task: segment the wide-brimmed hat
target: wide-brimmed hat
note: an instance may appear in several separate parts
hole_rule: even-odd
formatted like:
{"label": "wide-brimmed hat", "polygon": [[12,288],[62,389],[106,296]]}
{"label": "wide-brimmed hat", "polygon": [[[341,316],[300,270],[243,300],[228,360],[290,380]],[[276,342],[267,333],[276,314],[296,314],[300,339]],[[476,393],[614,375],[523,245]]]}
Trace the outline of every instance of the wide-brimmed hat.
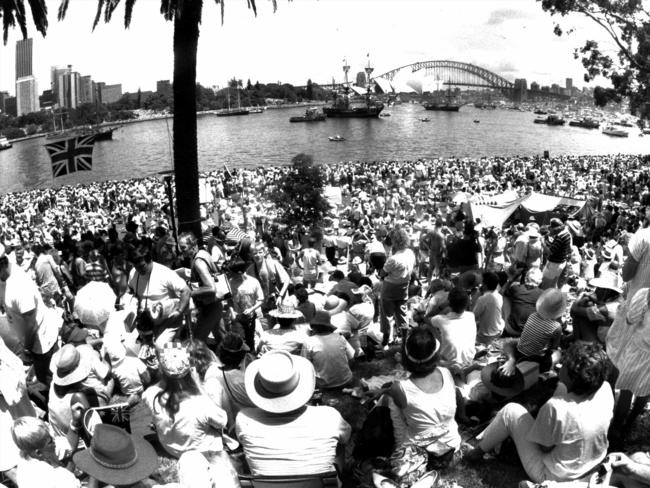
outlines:
{"label": "wide-brimmed hat", "polygon": [[600,276],[591,280],[590,280],[589,284],[594,287],[599,288],[609,289],[614,291],[618,293],[622,293],[622,279],[617,271],[607,269],[601,272]]}
{"label": "wide-brimmed hat", "polygon": [[316,326],[321,328],[325,328],[329,329],[333,331],[337,328],[331,322],[331,318],[329,314],[325,311],[317,311],[313,317],[310,322],[310,326]]}
{"label": "wide-brimmed hat", "polygon": [[168,377],[173,378],[181,378],[185,376],[189,373],[191,365],[190,355],[188,349],[179,342],[173,342],[164,344],[163,348],[159,350],[158,354],[159,358],[159,362],[163,373]]}
{"label": "wide-brimmed hat", "polygon": [[276,318],[292,319],[296,319],[302,317],[302,313],[296,309],[292,304],[281,304],[278,308],[273,310],[269,311],[269,315]]}
{"label": "wide-brimmed hat", "polygon": [[522,361],[516,365],[515,372],[512,378],[504,377],[504,385],[499,380],[497,369],[500,365],[499,362],[490,363],[481,370],[481,379],[484,385],[492,392],[506,398],[510,398],[528,389],[537,384],[539,377],[539,364],[531,361]]}
{"label": "wide-brimmed hat", "polygon": [[247,394],[254,405],[267,412],[274,413],[285,413],[293,411],[305,405],[313,394],[315,386],[315,376],[314,369],[310,361],[299,356],[292,355],[284,351],[270,351],[247,367],[245,374],[245,386]]}
{"label": "wide-brimmed hat", "polygon": [[543,319],[552,320],[562,316],[566,310],[567,302],[566,295],[560,290],[556,288],[545,289],[536,302],[536,311]]}
{"label": "wide-brimmed hat", "polygon": [[53,356],[53,383],[60,386],[68,386],[82,381],[88,377],[92,368],[92,359],[85,349],[77,347],[71,344],[66,344],[58,351]]}
{"label": "wide-brimmed hat", "polygon": [[73,459],[75,466],[92,477],[104,483],[116,485],[131,485],[146,478],[158,468],[158,460],[154,448],[143,438],[132,436],[124,430],[116,426],[105,424],[100,424],[95,427],[90,447],[74,454]]}

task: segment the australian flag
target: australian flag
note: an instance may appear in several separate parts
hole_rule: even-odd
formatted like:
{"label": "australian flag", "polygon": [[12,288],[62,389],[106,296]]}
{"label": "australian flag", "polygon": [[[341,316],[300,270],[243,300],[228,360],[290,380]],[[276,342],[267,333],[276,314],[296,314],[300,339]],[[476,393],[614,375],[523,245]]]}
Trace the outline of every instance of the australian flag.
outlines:
{"label": "australian flag", "polygon": [[88,171],[92,170],[92,154],[96,135],[74,137],[44,145],[51,157],[53,177],[57,177],[62,176],[79,171]]}

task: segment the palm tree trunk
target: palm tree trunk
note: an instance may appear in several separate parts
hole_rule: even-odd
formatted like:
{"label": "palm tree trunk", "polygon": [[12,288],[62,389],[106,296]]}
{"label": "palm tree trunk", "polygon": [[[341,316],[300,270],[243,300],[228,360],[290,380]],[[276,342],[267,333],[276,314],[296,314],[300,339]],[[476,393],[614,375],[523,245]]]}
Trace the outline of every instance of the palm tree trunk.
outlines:
{"label": "palm tree trunk", "polygon": [[201,237],[198,174],[196,99],[196,60],[202,4],[201,0],[186,1],[181,15],[174,16],[174,65],[173,88],[174,99],[173,148],[176,194],[179,225],[179,231],[192,231],[200,239]]}

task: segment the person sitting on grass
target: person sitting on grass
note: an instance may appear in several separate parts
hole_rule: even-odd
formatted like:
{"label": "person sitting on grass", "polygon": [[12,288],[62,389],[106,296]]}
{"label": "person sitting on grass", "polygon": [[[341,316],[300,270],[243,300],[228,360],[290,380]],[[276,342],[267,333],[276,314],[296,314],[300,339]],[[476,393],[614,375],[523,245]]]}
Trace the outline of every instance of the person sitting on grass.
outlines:
{"label": "person sitting on grass", "polygon": [[307,337],[303,346],[301,355],[309,360],[314,366],[316,377],[316,386],[320,388],[332,389],[344,387],[352,383],[354,378],[348,362],[354,358],[355,352],[353,348],[343,336],[336,332],[336,327],[332,324],[330,316],[326,311],[317,311],[310,324],[313,335]]}
{"label": "person sitting on grass", "polygon": [[415,442],[424,446],[429,454],[430,468],[450,463],[460,447],[461,440],[455,418],[457,407],[457,399],[454,378],[448,369],[439,366],[439,357],[440,344],[436,339],[432,330],[427,327],[417,327],[409,333],[402,346],[402,363],[405,369],[410,372],[410,379],[393,382],[388,394],[393,401],[390,405],[397,447],[407,442]]}
{"label": "person sitting on grass", "polygon": [[614,400],[611,387],[606,381],[610,369],[606,353],[600,345],[588,343],[573,343],[565,353],[558,386],[554,394],[540,409],[537,417],[533,418],[523,405],[510,402],[502,408],[484,431],[477,437],[478,445],[464,456],[469,462],[481,461],[485,452],[490,452],[509,437],[513,439],[524,469],[533,482],[540,483],[545,480],[564,481],[579,479],[603,461],[608,449],[607,432],[613,413]]}
{"label": "person sitting on grass", "polygon": [[503,304],[503,296],[498,292],[499,278],[497,274],[493,272],[484,272],[482,276],[482,289],[483,293],[477,300],[473,310],[475,316],[477,328],[477,340],[482,344],[488,345],[500,337],[505,325],[502,312]]}
{"label": "person sitting on grass", "polygon": [[556,288],[551,288],[544,291],[537,300],[536,307],[536,312],[530,315],[525,325],[520,338],[504,344],[504,351],[508,358],[506,362],[499,368],[500,372],[507,376],[514,374],[516,362],[529,361],[537,362],[540,366],[540,372],[550,371],[554,363],[559,362],[560,354],[558,350],[562,334],[562,328],[558,320],[563,314],[567,307],[565,294]]}

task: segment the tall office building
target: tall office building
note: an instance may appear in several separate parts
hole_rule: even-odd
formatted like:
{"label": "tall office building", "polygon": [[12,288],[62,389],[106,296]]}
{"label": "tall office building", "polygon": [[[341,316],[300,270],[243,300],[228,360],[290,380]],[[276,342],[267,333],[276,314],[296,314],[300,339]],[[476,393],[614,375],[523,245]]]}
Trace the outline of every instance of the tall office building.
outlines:
{"label": "tall office building", "polygon": [[92,80],[91,75],[81,76],[79,80],[80,81],[79,90],[79,104],[94,103],[95,101],[95,90],[96,92],[95,84]]}
{"label": "tall office building", "polygon": [[65,108],[70,109],[75,108],[79,105],[80,91],[80,76],[78,72],[73,72],[71,64],[66,68],[53,67],[51,71],[52,75],[52,89],[53,95],[59,108]]}
{"label": "tall office building", "polygon": [[573,82],[572,78],[566,78],[565,83],[565,87],[571,94],[573,86]]}
{"label": "tall office building", "polygon": [[16,67],[15,71],[17,80],[24,77],[33,76],[33,41],[32,37],[27,39],[19,40],[16,44],[16,56],[15,61]]}
{"label": "tall office building", "polygon": [[64,106],[63,81],[62,75],[64,75],[72,71],[70,67],[51,66],[51,89],[55,107],[60,108]]}
{"label": "tall office building", "polygon": [[18,116],[40,110],[37,81],[33,75],[33,39],[29,38],[16,41],[16,111]]}

